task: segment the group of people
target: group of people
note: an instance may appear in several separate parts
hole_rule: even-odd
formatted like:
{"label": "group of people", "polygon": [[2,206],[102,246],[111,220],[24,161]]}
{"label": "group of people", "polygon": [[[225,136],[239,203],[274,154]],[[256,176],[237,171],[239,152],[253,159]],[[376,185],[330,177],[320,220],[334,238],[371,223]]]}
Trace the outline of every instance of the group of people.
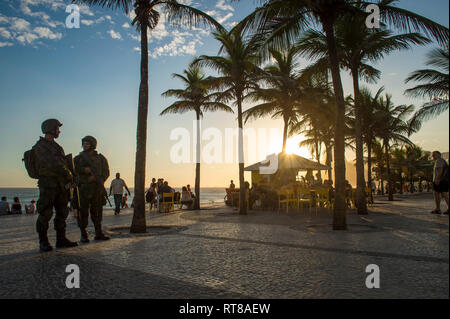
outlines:
{"label": "group of people", "polygon": [[159,177],[157,181],[156,178],[152,178],[152,181],[149,188],[146,192],[146,202],[150,204],[150,211],[154,207],[158,209],[159,212],[162,212],[162,207],[167,205],[160,204],[167,200],[163,195],[165,193],[172,193],[174,202],[180,203],[180,209],[185,205],[188,209],[192,209],[195,199],[195,194],[191,190],[189,183],[187,186],[183,186],[181,193],[177,191],[169,185],[168,181],[165,181],[164,178],[160,178]]}
{"label": "group of people", "polygon": [[66,236],[66,222],[69,212],[69,202],[76,213],[77,220],[81,235],[80,243],[86,243],[90,242],[87,230],[89,214],[94,225],[95,231],[95,240],[100,241],[109,239],[102,231],[102,219],[103,207],[106,203],[107,195],[103,182],[108,178],[110,173],[107,159],[96,151],[98,141],[92,136],[85,136],[81,141],[82,151],[74,158],[65,155],[64,149],[55,141],[60,135],[60,128],[62,124],[56,119],[50,119],[42,122],[41,129],[44,136],[40,138],[30,151],[25,152],[24,157],[25,166],[30,177],[38,179],[39,195],[36,208],[38,215],[36,223],[36,230],[39,236],[39,247],[42,252],[47,252],[53,250],[47,235],[50,221],[55,211],[54,226],[56,233],[56,248],[63,248],[75,247],[79,243],[70,241]]}
{"label": "group of people", "polygon": [[[0,215],[9,215],[22,214],[22,204],[20,201],[19,197],[14,197],[13,203],[10,206],[8,200],[7,202],[7,197],[3,196],[1,199],[0,204]],[[32,200],[30,203],[25,205],[25,213],[28,214],[35,214],[36,210],[35,200]]]}

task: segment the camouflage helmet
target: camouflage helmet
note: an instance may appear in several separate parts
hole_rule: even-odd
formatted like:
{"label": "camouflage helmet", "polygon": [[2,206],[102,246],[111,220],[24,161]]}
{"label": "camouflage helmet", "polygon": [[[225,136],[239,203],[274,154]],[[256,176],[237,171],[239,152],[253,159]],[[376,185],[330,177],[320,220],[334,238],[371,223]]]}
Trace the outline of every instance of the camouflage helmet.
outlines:
{"label": "camouflage helmet", "polygon": [[82,139],[82,143],[87,142],[90,144],[92,149],[96,149],[97,145],[97,140],[92,136],[87,136]]}
{"label": "camouflage helmet", "polygon": [[61,127],[63,125],[56,119],[49,119],[47,120],[46,120],[42,123],[41,128],[42,132],[45,134],[53,132],[57,127]]}

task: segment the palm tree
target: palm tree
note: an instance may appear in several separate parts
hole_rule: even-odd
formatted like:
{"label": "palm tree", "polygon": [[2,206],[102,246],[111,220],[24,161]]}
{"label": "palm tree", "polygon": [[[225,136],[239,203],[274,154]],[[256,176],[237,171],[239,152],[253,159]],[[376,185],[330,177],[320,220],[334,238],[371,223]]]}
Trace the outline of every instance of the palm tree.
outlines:
{"label": "palm tree", "polygon": [[173,74],[173,77],[182,80],[185,86],[185,89],[172,89],[167,91],[162,94],[165,97],[174,97],[179,99],[160,113],[160,115],[163,115],[171,113],[184,113],[190,111],[194,111],[196,114],[197,126],[196,168],[195,187],[195,196],[194,209],[200,209],[200,142],[200,121],[205,111],[216,111],[220,110],[233,113],[231,108],[224,104],[214,100],[215,94],[208,94],[209,88],[208,78],[204,74],[198,66],[190,65],[188,70],[184,70],[184,75],[177,74]]}
{"label": "palm tree", "polygon": [[361,116],[361,124],[364,128],[363,133],[363,139],[366,146],[367,154],[367,166],[368,186],[371,187],[372,181],[372,161],[373,163],[372,150],[376,142],[376,131],[379,124],[380,117],[378,111],[378,101],[384,91],[384,87],[379,88],[373,97],[372,94],[368,88],[361,88],[360,92],[361,108],[362,111]]}
{"label": "palm tree", "polygon": [[379,99],[380,119],[379,125],[377,129],[377,134],[383,143],[385,158],[386,170],[389,184],[388,189],[388,197],[389,201],[393,201],[393,180],[391,172],[391,147],[395,145],[404,144],[414,145],[405,135],[407,135],[410,128],[406,118],[414,111],[414,105],[405,105],[395,106],[392,101],[392,97],[387,94]]}
{"label": "palm tree", "polygon": [[424,69],[413,72],[405,81],[407,83],[412,81],[425,82],[428,82],[414,87],[405,91],[405,94],[414,97],[430,98],[432,101],[426,104],[416,112],[412,119],[411,123],[418,128],[422,122],[438,115],[449,109],[449,50],[447,45],[445,48],[437,48],[431,51],[428,55],[427,65],[437,68],[439,70],[431,69]]}
{"label": "palm tree", "polygon": [[[393,35],[391,31],[384,29],[370,29],[365,26],[365,16],[356,16],[338,19],[335,26],[335,34],[340,65],[342,69],[350,71],[353,79],[355,116],[355,133],[357,184],[356,203],[358,214],[365,215],[367,211],[365,191],[366,184],[364,176],[364,166],[363,131],[361,115],[363,111],[361,101],[360,86],[359,82],[361,78],[369,82],[373,82],[379,78],[380,72],[368,64],[368,62],[376,62],[394,50],[410,49],[412,44],[422,45],[429,43],[428,39],[417,33],[412,33]],[[329,62],[326,34],[313,30],[308,30],[301,38],[297,46],[302,53],[310,58],[318,58],[317,62],[308,69],[316,68],[320,71],[325,66],[328,70]]]}
{"label": "palm tree", "polygon": [[133,218],[130,232],[135,233],[141,233],[146,232],[145,207],[145,187],[147,131],[148,109],[148,30],[154,29],[158,24],[160,17],[160,12],[163,11],[167,14],[169,22],[191,26],[200,25],[198,24],[211,25],[221,29],[221,25],[216,22],[212,17],[197,9],[183,4],[176,0],[73,0],[74,2],[85,3],[91,6],[96,5],[123,10],[127,15],[133,6],[136,16],[132,22],[141,34],[141,55],[140,80],[137,127],[137,141],[135,165],[135,178],[134,183],[135,201]]}
{"label": "palm tree", "polygon": [[214,56],[200,56],[194,63],[202,66],[209,67],[218,72],[219,76],[210,79],[211,89],[218,90],[217,100],[227,104],[233,101],[238,110],[239,146],[239,171],[240,193],[240,214],[246,214],[247,210],[245,198],[246,194],[244,176],[243,126],[243,119],[242,104],[244,97],[247,93],[256,89],[258,80],[265,73],[258,67],[261,63],[261,57],[258,53],[261,41],[261,37],[257,35],[246,41],[242,36],[238,29],[228,32],[221,30],[213,33],[215,39],[220,42],[222,46],[219,53],[223,53],[222,55]]}
{"label": "palm tree", "polygon": [[263,87],[256,87],[255,90],[249,93],[245,98],[255,101],[263,101],[263,103],[257,105],[243,112],[245,119],[245,123],[251,118],[259,118],[268,115],[272,115],[272,118],[282,117],[284,123],[283,132],[282,152],[286,152],[286,143],[288,135],[288,130],[289,126],[296,114],[298,103],[305,96],[300,87],[300,75],[297,70],[298,66],[294,59],[297,50],[292,48],[286,52],[271,50],[270,51],[275,63],[263,68],[267,75],[262,76],[261,80],[267,84]]}
{"label": "palm tree", "polygon": [[[266,43],[274,48],[279,49],[290,47],[298,38],[302,31],[308,28],[313,24],[320,25],[326,36],[329,59],[337,109],[336,116],[335,143],[335,163],[336,191],[333,221],[333,230],[347,230],[346,221],[345,180],[345,135],[344,131],[345,103],[341,78],[339,70],[339,61],[335,33],[335,24],[339,17],[345,16],[364,15],[363,10],[370,4],[375,4],[371,1],[339,0],[266,0],[261,7],[257,8],[254,12],[244,19],[241,24],[247,29],[251,29],[268,36]],[[422,31],[434,37],[441,43],[446,43],[448,39],[448,29],[432,21],[414,13],[391,5],[395,0],[382,0],[376,3],[380,10],[380,19],[401,30],[411,30]]]}

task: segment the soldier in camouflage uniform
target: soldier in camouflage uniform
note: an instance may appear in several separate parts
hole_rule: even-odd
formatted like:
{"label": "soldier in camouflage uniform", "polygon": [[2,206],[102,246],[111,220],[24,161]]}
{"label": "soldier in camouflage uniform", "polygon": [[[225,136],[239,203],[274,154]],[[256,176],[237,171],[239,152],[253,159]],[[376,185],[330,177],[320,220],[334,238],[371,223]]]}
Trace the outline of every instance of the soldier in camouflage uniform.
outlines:
{"label": "soldier in camouflage uniform", "polygon": [[88,223],[89,212],[94,226],[96,235],[94,240],[107,240],[110,238],[103,234],[101,225],[103,204],[106,204],[105,199],[106,193],[103,184],[105,180],[110,176],[109,167],[106,158],[95,150],[97,146],[97,140],[91,136],[86,136],[82,141],[83,152],[74,158],[75,166],[75,170],[78,177],[80,200],[81,207],[79,211],[78,222],[81,232],[81,242],[86,243],[90,241],[86,230]]}
{"label": "soldier in camouflage uniform", "polygon": [[49,222],[53,214],[53,207],[55,210],[54,227],[57,233],[56,248],[62,248],[78,246],[76,242],[72,242],[67,239],[65,235],[66,225],[66,219],[68,215],[69,189],[68,185],[72,183],[73,177],[68,165],[63,148],[54,141],[59,137],[61,124],[57,119],[50,119],[43,122],[41,128],[45,136],[38,141],[33,148],[35,152],[36,160],[39,170],[38,186],[39,188],[39,198],[37,204],[37,212],[39,215],[37,219],[36,228],[39,235],[40,247],[41,252],[51,251],[52,247],[48,240],[47,233],[49,226]]}

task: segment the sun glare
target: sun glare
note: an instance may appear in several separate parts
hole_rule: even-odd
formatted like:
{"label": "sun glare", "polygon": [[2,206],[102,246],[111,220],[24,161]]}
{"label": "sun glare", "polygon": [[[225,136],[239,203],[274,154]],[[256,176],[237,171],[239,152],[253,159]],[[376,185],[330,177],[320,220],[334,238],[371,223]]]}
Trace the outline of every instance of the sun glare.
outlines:
{"label": "sun glare", "polygon": [[290,154],[294,154],[310,159],[311,155],[308,149],[307,148],[299,147],[299,143],[303,140],[303,136],[297,136],[287,140],[286,147],[286,152]]}

